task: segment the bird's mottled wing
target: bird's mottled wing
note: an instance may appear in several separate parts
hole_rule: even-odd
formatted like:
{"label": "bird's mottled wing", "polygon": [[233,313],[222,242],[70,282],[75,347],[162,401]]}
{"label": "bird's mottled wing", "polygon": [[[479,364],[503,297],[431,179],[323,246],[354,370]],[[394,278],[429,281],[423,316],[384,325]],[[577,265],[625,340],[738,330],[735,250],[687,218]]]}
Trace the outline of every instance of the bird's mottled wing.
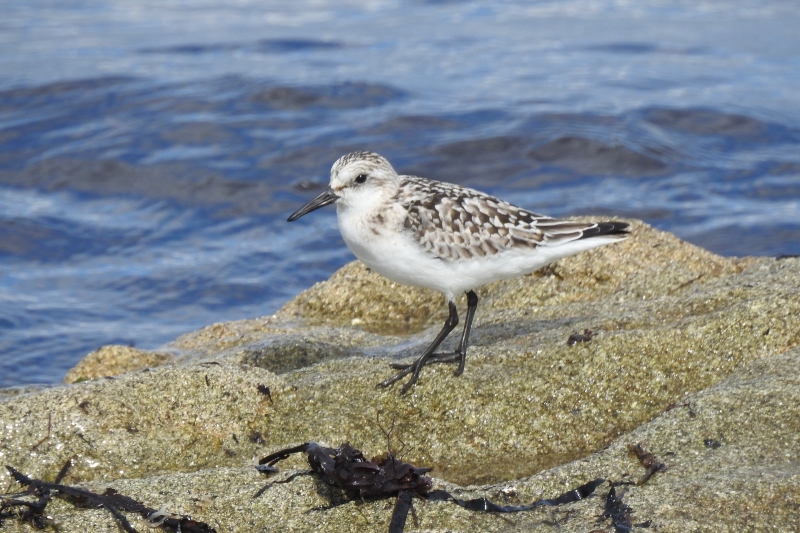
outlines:
{"label": "bird's mottled wing", "polygon": [[581,238],[584,230],[594,225],[579,222],[559,220],[536,214],[474,190],[440,182],[434,182],[420,178],[406,176],[403,180],[397,199],[408,210],[404,226],[426,251],[440,258],[454,261],[476,257],[492,256],[517,247],[532,248]]}

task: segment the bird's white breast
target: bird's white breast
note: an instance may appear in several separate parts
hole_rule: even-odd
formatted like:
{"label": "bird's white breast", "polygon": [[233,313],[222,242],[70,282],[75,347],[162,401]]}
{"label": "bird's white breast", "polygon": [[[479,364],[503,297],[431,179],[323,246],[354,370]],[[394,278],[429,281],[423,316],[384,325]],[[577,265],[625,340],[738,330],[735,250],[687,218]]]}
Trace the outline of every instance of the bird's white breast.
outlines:
{"label": "bird's white breast", "polygon": [[441,292],[450,299],[464,292],[498,280],[510,278],[532,272],[558,259],[614,241],[616,237],[578,240],[552,246],[541,246],[534,248],[516,248],[492,256],[453,260],[437,257],[424,249],[403,226],[406,211],[399,205],[388,204],[379,212],[365,213],[337,205],[337,215],[340,232],[347,246],[365,265],[391,280],[404,284],[432,289]]}

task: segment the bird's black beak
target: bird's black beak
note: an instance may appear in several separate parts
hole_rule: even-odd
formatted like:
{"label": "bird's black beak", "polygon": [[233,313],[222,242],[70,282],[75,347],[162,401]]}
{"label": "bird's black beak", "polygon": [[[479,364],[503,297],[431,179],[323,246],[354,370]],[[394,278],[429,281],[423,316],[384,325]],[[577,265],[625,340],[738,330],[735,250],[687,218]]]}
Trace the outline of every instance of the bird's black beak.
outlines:
{"label": "bird's black beak", "polygon": [[339,197],[333,192],[331,188],[328,188],[312,200],[293,213],[288,219],[289,222],[296,220],[306,214],[320,208],[335,202]]}

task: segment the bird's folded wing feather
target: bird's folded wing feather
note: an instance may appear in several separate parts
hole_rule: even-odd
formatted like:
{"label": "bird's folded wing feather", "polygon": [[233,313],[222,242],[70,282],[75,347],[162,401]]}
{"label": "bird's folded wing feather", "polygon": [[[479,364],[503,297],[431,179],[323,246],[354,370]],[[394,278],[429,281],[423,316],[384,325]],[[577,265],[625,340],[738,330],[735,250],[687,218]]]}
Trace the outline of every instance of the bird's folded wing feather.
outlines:
{"label": "bird's folded wing feather", "polygon": [[534,213],[474,190],[442,182],[431,182],[421,178],[405,177],[397,198],[409,212],[404,222],[404,229],[429,253],[442,259],[454,261],[476,257],[490,257],[518,248],[530,249],[539,246],[551,246],[581,238],[586,230],[597,226],[590,223],[555,219]]}

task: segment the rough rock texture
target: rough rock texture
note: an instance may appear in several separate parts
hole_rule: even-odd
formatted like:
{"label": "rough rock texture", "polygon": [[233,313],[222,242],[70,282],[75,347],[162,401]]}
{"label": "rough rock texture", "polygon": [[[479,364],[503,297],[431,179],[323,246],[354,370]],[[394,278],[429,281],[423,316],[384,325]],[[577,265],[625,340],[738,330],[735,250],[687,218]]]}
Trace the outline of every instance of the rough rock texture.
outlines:
{"label": "rough rock texture", "polygon": [[[348,440],[369,455],[403,447],[404,460],[434,469],[438,485],[495,483],[485,487],[470,487],[462,496],[486,495],[504,504],[554,496],[596,477],[636,480],[644,470],[626,451],[626,444],[640,442],[669,466],[644,485],[628,488],[624,499],[634,510],[633,523],[651,520],[662,531],[788,530],[800,520],[800,462],[795,458],[800,432],[800,349],[800,294],[800,259],[728,259],[714,255],[636,222],[631,240],[563,260],[542,272],[482,288],[466,372],[456,379],[448,365],[429,366],[407,396],[373,386],[390,375],[389,360],[416,357],[445,319],[442,295],[394,285],[355,262],[296,298],[273,317],[215,325],[182,337],[164,348],[183,364],[9,397],[0,402],[0,462],[51,480],[68,456],[76,459],[68,481],[110,485],[157,508],[168,502],[171,510],[211,522],[220,531],[378,531],[387,529],[393,501],[353,502],[335,508],[307,513],[342,497],[308,476],[273,486],[257,499],[251,497],[266,481],[249,466],[254,458],[309,439],[333,446]],[[567,506],[499,517],[479,515],[439,501],[417,506],[421,530],[480,531],[583,531],[612,526],[599,520],[608,484],[591,499]],[[117,527],[106,513],[56,503],[47,514],[58,515],[62,531],[112,531]],[[590,342],[567,345],[569,335],[589,329],[596,333]],[[0,488],[10,485],[7,474],[0,471]],[[303,467],[299,459],[284,466]]]}
{"label": "rough rock texture", "polygon": [[70,384],[78,381],[109,376],[113,376],[147,368],[160,366],[170,361],[174,357],[169,354],[142,350],[127,346],[119,345],[108,345],[88,354],[74,367],[68,371],[64,379],[64,383]]}
{"label": "rough rock texture", "polygon": [[[287,386],[282,379],[266,370],[228,363],[165,367],[126,374],[116,379],[101,379],[15,397],[0,403],[0,419],[3,423],[0,464],[8,464],[38,477],[54,476],[69,457],[75,458],[71,474],[74,480],[109,479],[146,476],[161,472],[185,471],[219,465],[246,464],[262,447],[258,431],[274,411],[273,401],[257,390],[261,384],[278,393]],[[7,472],[1,472],[0,479],[8,479]]]}

